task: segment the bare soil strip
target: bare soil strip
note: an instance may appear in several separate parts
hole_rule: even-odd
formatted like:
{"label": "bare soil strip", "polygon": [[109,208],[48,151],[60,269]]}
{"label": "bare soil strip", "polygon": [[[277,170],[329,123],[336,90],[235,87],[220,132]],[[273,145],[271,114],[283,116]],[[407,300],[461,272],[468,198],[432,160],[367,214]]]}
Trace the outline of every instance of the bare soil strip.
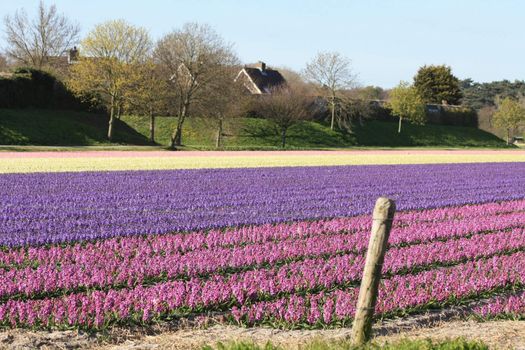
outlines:
{"label": "bare soil strip", "polygon": [[[102,349],[107,350],[126,349],[130,350],[147,349],[172,349],[176,350],[199,349],[204,345],[238,340],[251,341],[264,345],[268,340],[292,350],[298,350],[303,345],[315,339],[338,340],[348,338],[351,333],[351,328],[345,328],[318,330],[281,330],[262,327],[249,328],[221,325],[216,325],[208,328],[185,328],[173,331],[166,330],[155,334],[147,334],[141,331],[119,330],[109,335],[91,335],[80,331],[35,331],[20,329],[8,330],[0,333],[0,349]],[[422,315],[420,316],[381,322],[374,327],[376,336],[375,341],[379,343],[392,342],[405,338],[416,339],[430,338],[434,340],[442,340],[460,337],[470,340],[481,340],[494,349],[512,349],[525,350],[525,321],[496,321],[480,322],[464,320],[440,321],[433,315]]]}

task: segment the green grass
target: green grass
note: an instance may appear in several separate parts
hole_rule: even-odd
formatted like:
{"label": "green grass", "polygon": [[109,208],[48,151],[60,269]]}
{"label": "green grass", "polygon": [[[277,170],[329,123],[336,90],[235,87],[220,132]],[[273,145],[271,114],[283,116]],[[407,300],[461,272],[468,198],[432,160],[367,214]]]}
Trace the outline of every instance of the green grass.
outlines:
{"label": "green grass", "polygon": [[[107,120],[105,116],[88,113],[69,111],[61,111],[26,109],[0,109],[0,145],[25,145],[66,146],[111,145],[106,139],[107,127]],[[116,127],[118,131],[115,138],[115,143],[142,145],[147,145],[147,139],[142,135],[124,123],[118,121]]]}
{"label": "green grass", "polygon": [[[280,138],[270,123],[263,119],[249,118],[225,120],[224,127],[223,149],[280,149]],[[327,127],[315,122],[303,122],[290,128],[287,138],[287,149],[342,148],[356,145],[355,137],[331,130]],[[183,144],[190,148],[211,149],[215,147],[216,126],[213,120],[194,118],[188,118],[185,122],[182,139]],[[162,145],[169,145],[171,134],[176,124],[176,118],[161,117],[156,119],[156,142]],[[121,119],[144,136],[149,135],[149,119],[137,116],[125,116]]]}
{"label": "green grass", "polygon": [[[176,118],[166,117],[156,118],[156,147],[151,147],[148,142],[149,130],[149,119],[136,116],[124,116],[116,124],[114,144],[106,141],[107,123],[107,116],[80,112],[27,109],[12,110],[0,109],[0,145],[12,145],[0,149],[21,150],[34,150],[26,145],[46,146],[96,146],[101,149],[136,149],[130,146],[141,146],[149,145],[148,149],[157,149],[169,145],[170,137],[176,122]],[[363,126],[357,126],[351,134],[331,130],[325,125],[315,122],[302,122],[290,128],[287,140],[287,149],[330,149],[356,147],[377,148],[424,147],[443,148],[485,147],[495,148],[506,147],[504,141],[489,133],[475,128],[431,125],[417,126],[405,123],[401,134],[397,134],[397,123],[371,120]],[[268,121],[261,119],[227,119],[224,125],[223,149],[280,149],[280,137]],[[183,138],[184,149],[215,149],[215,121],[197,118],[187,118],[183,131]]]}
{"label": "green grass", "polygon": [[[301,350],[487,350],[489,347],[480,342],[459,339],[437,342],[428,339],[424,340],[404,340],[389,344],[378,345],[373,343],[362,346],[353,346],[350,341],[342,341],[332,342],[320,340],[316,340],[304,346],[300,347]],[[274,345],[269,342],[262,346],[248,342],[233,342],[225,344],[219,343],[215,346],[205,346],[202,350],[286,350],[286,348]]]}
{"label": "green grass", "polygon": [[[453,148],[479,147],[492,148],[506,147],[505,142],[492,134],[476,128],[464,127],[429,125],[421,126],[405,124],[401,134],[397,134],[397,123],[372,120],[361,126],[357,126],[352,134],[333,131],[327,126],[314,122],[303,122],[293,126],[289,130],[287,140],[287,149],[315,149],[361,147],[387,147],[391,148],[408,147],[430,147]],[[226,120],[225,127],[224,149],[280,149],[280,137],[268,121],[261,119]],[[198,119],[188,119],[183,131],[183,143],[190,148],[207,149],[214,148],[215,131],[213,121]],[[176,122],[175,118],[157,118],[156,138],[158,143],[165,145],[169,144],[170,136]],[[134,116],[125,116],[122,120],[143,135],[148,135],[149,123],[147,119]]]}
{"label": "green grass", "polygon": [[506,146],[503,140],[492,134],[479,129],[470,127],[431,125],[420,126],[407,123],[403,124],[401,133],[397,133],[397,122],[370,121],[363,127],[357,127],[355,131],[358,144],[368,146],[388,146],[392,147],[407,146],[416,146],[431,147],[435,146],[448,147],[504,147]]}

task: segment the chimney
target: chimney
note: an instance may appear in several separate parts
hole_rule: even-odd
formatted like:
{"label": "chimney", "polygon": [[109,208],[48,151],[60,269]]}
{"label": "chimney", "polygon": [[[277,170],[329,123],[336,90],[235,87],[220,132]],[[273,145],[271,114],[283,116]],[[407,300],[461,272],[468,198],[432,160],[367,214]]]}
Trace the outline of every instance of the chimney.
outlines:
{"label": "chimney", "polygon": [[78,50],[76,46],[74,47],[68,51],[68,63],[71,64],[77,61],[78,61]]}
{"label": "chimney", "polygon": [[260,61],[259,60],[255,66],[257,68],[261,70],[261,72],[265,72],[266,70],[266,64],[264,62]]}

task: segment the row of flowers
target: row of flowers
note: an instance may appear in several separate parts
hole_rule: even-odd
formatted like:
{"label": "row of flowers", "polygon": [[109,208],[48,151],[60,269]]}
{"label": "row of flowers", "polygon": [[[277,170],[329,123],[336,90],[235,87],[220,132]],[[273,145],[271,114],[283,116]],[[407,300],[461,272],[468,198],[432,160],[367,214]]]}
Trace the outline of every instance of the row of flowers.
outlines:
{"label": "row of flowers", "polygon": [[[15,295],[30,297],[35,294],[74,290],[81,288],[131,287],[142,284],[184,278],[204,277],[214,281],[222,275],[228,273],[224,288],[230,288],[230,282],[248,277],[248,281],[256,284],[246,289],[270,294],[297,289],[310,288],[321,285],[326,287],[335,283],[349,282],[358,279],[363,267],[363,252],[367,240],[367,236],[352,234],[324,235],[303,239],[261,243],[231,248],[201,249],[182,254],[177,251],[162,251],[152,255],[152,250],[86,250],[74,249],[75,260],[51,260],[50,264],[43,263],[35,268],[31,266],[17,269],[0,269],[0,299]],[[506,229],[521,224],[525,219],[525,213],[517,213],[478,219],[479,227],[502,230],[492,233],[476,234],[470,237],[405,246],[399,245],[388,250],[383,271],[394,273],[423,265],[444,264],[525,248],[524,228]],[[472,231],[458,229],[461,221],[455,226],[445,226],[443,221],[437,223],[438,228],[427,232],[449,232],[455,236],[470,235]],[[265,281],[271,281],[271,288],[263,289]],[[398,230],[413,230],[410,226]],[[254,270],[244,274],[245,269]],[[242,285],[250,285],[244,280]],[[483,225],[490,222],[490,226]]]}
{"label": "row of flowers", "polygon": [[64,173],[0,174],[0,246],[13,247],[50,244],[148,234],[161,234],[237,226],[248,224],[263,224],[337,217],[349,217],[369,213],[377,196],[386,195],[395,199],[400,210],[420,209],[521,199],[525,197],[525,163],[488,163],[484,164],[447,164],[310,167],[221,169]]}
{"label": "row of flowers", "polygon": [[[308,323],[314,325],[320,323],[328,324],[342,322],[353,317],[357,292],[357,288],[351,287],[326,289],[317,293],[313,292],[304,294],[298,293],[267,301],[254,301],[240,304],[236,298],[237,290],[225,288],[222,281],[212,279],[203,286],[199,280],[185,281],[174,281],[159,283],[149,287],[139,286],[129,289],[75,293],[59,297],[34,300],[9,300],[0,306],[0,323],[11,326],[60,325],[72,325],[84,327],[101,327],[111,322],[148,321],[159,317],[176,316],[213,310],[227,310],[232,306],[230,317],[240,323],[252,324],[262,322],[285,322],[289,324]],[[511,255],[495,256],[491,258],[468,262],[450,267],[435,269],[414,274],[395,276],[382,280],[377,309],[377,313],[387,313],[402,310],[471,297],[513,285],[522,285],[525,281],[525,252],[518,252]]]}
{"label": "row of flowers", "polygon": [[452,151],[366,151],[336,151],[255,152],[244,153],[237,151],[233,152],[205,153],[190,152],[186,153],[155,152],[149,151],[145,152],[117,151],[104,152],[100,151],[91,152],[87,151],[73,152],[1,152],[0,157],[0,173],[57,172],[144,170],[167,170],[171,169],[260,167],[362,165],[379,164],[412,164],[490,162],[525,162],[525,156],[523,152],[483,150],[469,151],[456,150]]}
{"label": "row of flowers", "polygon": [[[216,265],[210,273],[210,261],[200,258],[191,260],[193,265],[188,261],[181,261],[180,257],[172,258],[164,256],[140,259],[122,264],[116,263],[108,264],[101,260],[87,266],[62,266],[58,269],[50,267],[29,268],[4,272],[0,277],[0,297],[18,296],[31,297],[35,294],[75,290],[82,288],[131,287],[142,284],[184,278],[193,278],[208,274],[201,283],[202,289],[207,290],[206,283],[216,286],[220,281],[222,290],[235,290],[237,301],[242,303],[247,298],[322,287],[326,288],[334,285],[348,283],[359,280],[364,263],[364,255],[345,254],[326,258],[309,258],[276,266],[232,273],[222,276]],[[432,264],[449,264],[469,259],[473,259],[525,248],[525,239],[524,228],[504,231],[441,242],[435,242],[405,247],[393,248],[388,251],[384,265],[384,272],[393,274]],[[250,252],[263,261],[267,253],[267,249]],[[241,253],[237,259],[240,268],[244,266],[242,257],[247,257]],[[335,240],[335,244],[330,247],[334,252],[339,246],[340,240]],[[316,251],[330,242],[317,242]],[[224,262],[221,257],[211,262]],[[220,257],[211,253],[207,258]],[[285,248],[284,253],[289,253]]]}
{"label": "row of flowers", "polygon": [[483,318],[492,318],[496,317],[501,318],[508,318],[525,319],[525,291],[517,293],[493,298],[486,303],[473,309],[474,314]]}
{"label": "row of flowers", "polygon": [[[362,216],[357,217],[256,226],[246,226],[224,230],[199,231],[182,234],[173,234],[118,238],[61,246],[33,247],[0,251],[0,272],[23,267],[53,267],[59,265],[63,267],[73,265],[79,268],[87,268],[102,261],[107,265],[116,264],[132,264],[136,260],[158,256],[180,258],[185,255],[204,254],[208,251],[213,255],[228,254],[237,250],[245,250],[237,253],[250,260],[250,249],[267,248],[270,252],[265,262],[274,262],[280,259],[287,259],[300,256],[292,251],[305,244],[310,250],[304,252],[305,256],[332,253],[339,251],[350,251],[359,252],[366,249],[371,223],[369,217]],[[477,232],[498,230],[521,225],[525,218],[525,200],[405,212],[398,213],[389,239],[390,245],[399,245],[465,236]],[[291,252],[291,256],[285,255],[272,258],[271,253],[280,251]],[[328,243],[324,251],[313,250],[316,241],[321,247]],[[342,244],[330,250],[330,241]],[[244,264],[253,264],[254,260],[244,262]]]}

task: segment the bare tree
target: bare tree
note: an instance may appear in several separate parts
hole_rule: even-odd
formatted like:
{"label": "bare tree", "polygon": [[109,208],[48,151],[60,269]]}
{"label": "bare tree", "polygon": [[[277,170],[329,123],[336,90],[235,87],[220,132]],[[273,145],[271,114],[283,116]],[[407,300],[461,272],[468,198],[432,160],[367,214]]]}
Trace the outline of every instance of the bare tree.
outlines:
{"label": "bare tree", "polygon": [[280,135],[282,148],[286,147],[287,133],[290,127],[302,121],[310,118],[311,114],[309,108],[310,102],[303,92],[289,87],[281,87],[272,89],[271,93],[258,96],[254,103],[254,108],[259,115],[272,122],[276,128],[276,130]]}
{"label": "bare tree", "polygon": [[170,75],[171,87],[175,92],[177,104],[175,113],[178,119],[176,127],[172,134],[170,148],[182,145],[182,131],[185,120],[190,114],[190,108],[194,108],[206,98],[206,87],[210,85],[216,77],[217,71],[220,67],[235,65],[237,59],[230,45],[226,43],[210,26],[193,23],[187,23],[180,29],[166,35],[158,42],[155,52],[155,57],[164,67]]}
{"label": "bare tree", "polygon": [[149,117],[150,123],[149,130],[150,132],[149,139],[151,143],[155,143],[155,119],[157,115],[167,114],[170,99],[168,81],[159,67],[152,59],[145,62],[140,62],[134,65],[131,73],[133,76],[128,87],[125,91],[123,100],[127,111],[143,116]]}
{"label": "bare tree", "polygon": [[7,71],[9,67],[9,65],[7,59],[4,55],[5,54],[0,53],[0,72]]}
{"label": "bare tree", "polygon": [[326,100],[329,106],[331,117],[331,129],[334,129],[336,118],[336,110],[339,93],[343,90],[352,87],[355,81],[356,77],[351,70],[351,63],[349,59],[336,52],[320,52],[311,62],[307,64],[303,72],[305,78],[316,86],[321,94]]}
{"label": "bare tree", "polygon": [[46,66],[52,65],[50,58],[53,57],[61,56],[69,49],[78,43],[80,28],[78,24],[72,22],[65,16],[58,13],[55,5],[46,7],[42,0],[39,5],[37,17],[33,19],[29,19],[24,9],[16,11],[13,16],[6,16],[4,19],[4,29],[7,41],[7,53],[9,57],[22,64],[40,69]]}
{"label": "bare tree", "polygon": [[234,66],[226,66],[218,67],[215,79],[206,87],[205,96],[197,106],[197,112],[215,124],[215,147],[218,148],[222,147],[225,134],[224,130],[225,121],[232,118],[241,117],[245,115],[248,109],[248,104],[250,100],[250,96],[246,92],[245,87],[240,83],[233,82],[241,67],[237,65]]}

